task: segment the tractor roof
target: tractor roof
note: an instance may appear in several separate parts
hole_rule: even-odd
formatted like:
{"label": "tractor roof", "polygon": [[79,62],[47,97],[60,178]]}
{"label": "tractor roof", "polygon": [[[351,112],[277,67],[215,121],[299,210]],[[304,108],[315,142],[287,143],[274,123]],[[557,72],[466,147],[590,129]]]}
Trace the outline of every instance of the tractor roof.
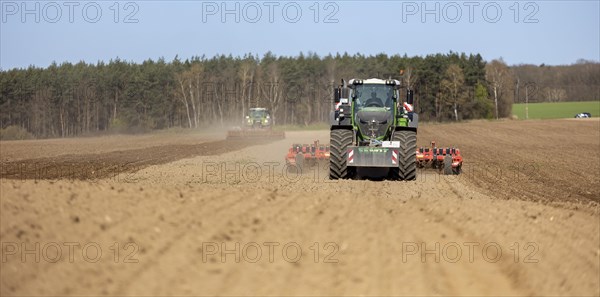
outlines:
{"label": "tractor roof", "polygon": [[358,84],[375,84],[400,85],[400,81],[391,79],[387,80],[375,78],[372,78],[368,79],[351,79],[349,82],[350,86],[356,82],[361,82]]}
{"label": "tractor roof", "polygon": [[375,78],[369,78],[371,79],[367,79],[363,80],[363,83],[366,84],[385,84],[386,81],[381,79]]}
{"label": "tractor roof", "polygon": [[250,108],[250,110],[255,111],[260,111],[265,110],[266,112],[267,108]]}

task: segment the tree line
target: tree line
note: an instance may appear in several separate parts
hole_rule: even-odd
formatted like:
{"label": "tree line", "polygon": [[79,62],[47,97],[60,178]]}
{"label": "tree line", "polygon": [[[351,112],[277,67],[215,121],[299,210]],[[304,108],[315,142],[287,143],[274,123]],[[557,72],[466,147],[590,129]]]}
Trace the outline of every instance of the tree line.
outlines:
{"label": "tree line", "polygon": [[[239,126],[249,107],[266,107],[270,109],[275,124],[302,125],[327,121],[332,107],[332,89],[343,78],[361,77],[398,78],[402,69],[404,85],[415,90],[416,108],[422,120],[439,121],[509,117],[513,101],[522,101],[525,84],[532,93],[530,100],[538,101],[559,99],[598,100],[598,63],[587,62],[565,67],[536,67],[525,65],[510,68],[501,60],[485,62],[480,54],[450,53],[419,57],[380,54],[374,56],[339,54],[321,57],[312,53],[289,57],[268,53],[261,57],[249,54],[239,57],[221,55],[209,58],[203,56],[182,60],[176,57],[171,61],[149,59],[139,64],[118,59],[90,64],[86,62],[53,64],[46,68],[33,67],[0,71],[0,128],[19,126],[37,137],[64,137],[109,132],[138,132],[176,127],[195,128]],[[574,75],[555,75],[545,70],[540,72],[538,68],[550,68]],[[566,94],[554,96],[555,89],[562,89]],[[534,92],[532,86],[536,82],[538,91]],[[583,68],[588,69],[584,74],[578,71]],[[550,87],[543,92],[541,86]]]}
{"label": "tree line", "polygon": [[514,81],[515,102],[519,103],[530,102],[550,102],[573,101],[596,101],[600,100],[600,64],[595,62],[583,60],[578,60],[575,64],[571,65],[552,66],[540,65],[519,65],[511,67],[514,74]]}

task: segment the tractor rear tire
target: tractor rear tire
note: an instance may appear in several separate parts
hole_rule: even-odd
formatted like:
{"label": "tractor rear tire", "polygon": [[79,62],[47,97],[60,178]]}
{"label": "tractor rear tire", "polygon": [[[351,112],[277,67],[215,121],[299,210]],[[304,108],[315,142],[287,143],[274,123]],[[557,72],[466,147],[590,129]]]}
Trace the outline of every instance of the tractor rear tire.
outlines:
{"label": "tractor rear tire", "polygon": [[443,161],[443,171],[444,175],[451,175],[455,172],[453,172],[452,163],[453,160],[451,155],[450,154],[446,154]]}
{"label": "tractor rear tire", "polygon": [[330,180],[342,179],[351,178],[354,176],[355,169],[347,166],[347,148],[353,144],[353,130],[347,130],[339,129],[330,131],[330,158],[329,162]]}
{"label": "tractor rear tire", "polygon": [[392,141],[400,141],[400,145],[398,157],[398,167],[391,168],[390,171],[392,179],[399,180],[413,181],[416,180],[416,170],[417,166],[416,161],[416,151],[417,147],[416,142],[417,140],[415,131],[404,130],[402,131],[397,131],[393,134]]}

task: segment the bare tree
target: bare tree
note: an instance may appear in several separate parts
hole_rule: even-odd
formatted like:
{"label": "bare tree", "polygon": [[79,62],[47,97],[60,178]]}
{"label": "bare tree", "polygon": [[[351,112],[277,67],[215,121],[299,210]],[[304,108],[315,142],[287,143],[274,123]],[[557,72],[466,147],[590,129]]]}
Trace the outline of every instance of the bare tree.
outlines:
{"label": "bare tree", "polygon": [[495,108],[495,118],[498,119],[499,117],[499,100],[503,99],[504,96],[507,95],[512,87],[512,74],[510,70],[507,66],[502,59],[498,60],[494,60],[486,65],[486,79],[487,79],[493,95]]}
{"label": "bare tree", "polygon": [[255,70],[253,66],[250,62],[243,62],[239,71],[240,78],[242,83],[241,90],[241,98],[242,105],[241,118],[243,118],[250,104],[250,100]]}
{"label": "bare tree", "polygon": [[564,89],[560,88],[554,88],[548,87],[543,91],[545,92],[546,100],[550,102],[558,102],[563,101],[567,97],[567,93]]}
{"label": "bare tree", "polygon": [[[192,68],[177,75],[177,80],[179,84],[181,92],[181,100],[185,107],[188,120],[188,124],[190,128],[192,127],[197,128],[199,125],[199,120],[202,114],[201,100],[202,88],[201,84],[203,71],[202,65],[196,64],[192,66]],[[193,124],[191,123],[193,118]]]}
{"label": "bare tree", "polygon": [[409,66],[406,70],[404,70],[403,78],[405,86],[409,89],[413,89],[415,82],[418,81],[418,76],[415,74],[413,69]]}
{"label": "bare tree", "polygon": [[188,127],[192,129],[192,124],[189,105],[188,101],[186,88],[188,84],[189,79],[187,73],[183,72],[184,73],[177,74],[177,80],[180,86],[181,92],[181,97],[180,98],[185,107],[186,111],[186,114],[188,122]]}
{"label": "bare tree", "polygon": [[267,71],[265,79],[265,83],[261,84],[261,92],[263,96],[268,102],[272,118],[272,124],[274,125],[276,122],[276,115],[279,109],[283,96],[283,87],[280,81],[280,72],[277,64],[273,63],[274,64],[269,65]]}
{"label": "bare tree", "polygon": [[463,104],[466,99],[466,94],[463,90],[464,86],[464,75],[462,70],[459,66],[455,64],[451,64],[446,71],[445,76],[441,83],[443,89],[447,95],[445,96],[449,100],[446,102],[453,106],[453,112],[455,121],[458,121],[458,108],[459,104]]}

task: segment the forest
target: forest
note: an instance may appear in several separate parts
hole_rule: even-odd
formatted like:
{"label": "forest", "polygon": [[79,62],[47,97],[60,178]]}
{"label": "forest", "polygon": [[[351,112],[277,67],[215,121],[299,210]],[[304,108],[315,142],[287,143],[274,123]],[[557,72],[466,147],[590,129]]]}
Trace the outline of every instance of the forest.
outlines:
{"label": "forest", "polygon": [[412,57],[381,54],[373,56],[341,54],[322,56],[312,53],[293,56],[277,56],[270,52],[262,56],[248,54],[242,57],[227,56],[179,58],[167,61],[163,58],[136,63],[119,59],[91,64],[86,62],[53,64],[46,68],[31,66],[25,69],[0,70],[0,129],[19,128],[37,138],[81,136],[108,133],[136,133],[177,127],[202,129],[223,128],[239,125],[249,107],[266,107],[270,109],[275,125],[305,125],[327,122],[332,105],[332,90],[342,79],[379,77],[401,79],[405,87],[415,90],[416,110],[424,121],[458,121],[474,119],[510,117],[512,102],[600,101],[600,63],[581,60],[572,65],[559,66],[531,65],[508,66],[502,59],[486,61],[479,54],[451,53]]}

